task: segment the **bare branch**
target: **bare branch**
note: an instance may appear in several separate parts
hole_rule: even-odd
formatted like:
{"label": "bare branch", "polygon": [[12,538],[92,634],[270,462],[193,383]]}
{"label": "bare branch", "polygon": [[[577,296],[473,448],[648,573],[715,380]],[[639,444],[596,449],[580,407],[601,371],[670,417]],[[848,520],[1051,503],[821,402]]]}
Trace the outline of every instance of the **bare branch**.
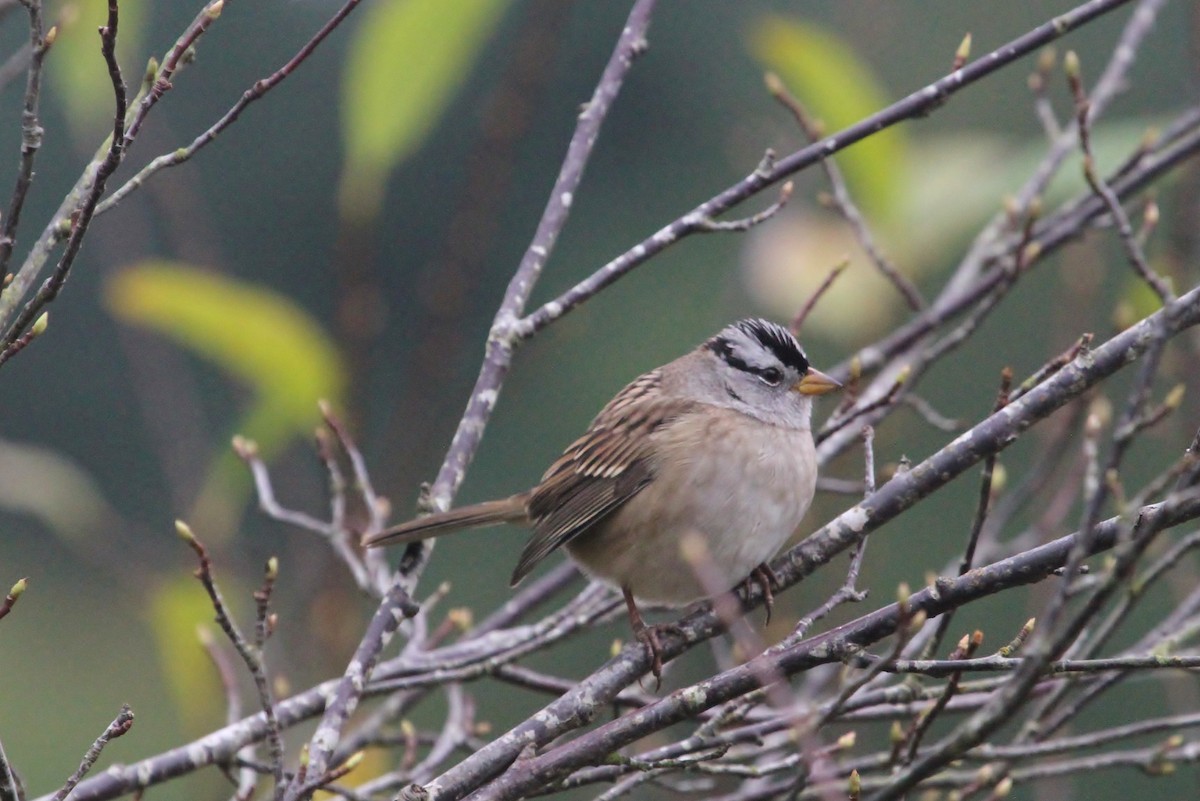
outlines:
{"label": "bare branch", "polygon": [[[282,728],[275,713],[275,704],[262,654],[261,642],[256,645],[248,642],[239,629],[230,614],[213,576],[211,562],[207,550],[187,525],[181,521],[176,521],[176,532],[196,554],[199,564],[195,574],[207,593],[215,612],[217,623],[233,645],[253,678],[266,721],[266,733],[270,751],[272,768],[277,788],[283,783],[283,759]],[[263,600],[259,601],[259,614],[261,622],[256,627],[265,641],[265,606],[270,590],[263,592]],[[274,581],[275,566],[268,564],[266,582],[268,589]]]}
{"label": "bare branch", "polygon": [[0,234],[0,276],[7,275],[22,211],[29,189],[32,184],[34,163],[42,142],[43,132],[39,117],[42,65],[56,35],[56,28],[52,28],[49,35],[43,34],[42,7],[41,0],[28,0],[24,5],[29,17],[29,46],[25,53],[28,63],[21,127],[21,155],[15,185],[3,218],[3,228]]}
{"label": "bare branch", "polygon": [[63,801],[87,774],[99,758],[106,745],[112,740],[122,736],[133,726],[134,716],[129,706],[125,705],[117,716],[94,742],[85,755],[79,767],[66,783],[53,797],[53,801]]}
{"label": "bare branch", "polygon": [[[646,35],[656,0],[638,0],[632,9],[612,54],[591,98],[580,115],[565,158],[534,236],[509,284],[489,334],[484,361],[471,396],[438,474],[428,494],[429,510],[449,508],[478,446],[519,343],[534,331],[520,316],[569,215],[571,206],[602,124],[636,58],[647,49]],[[407,548],[399,569],[413,581],[418,577],[429,555],[430,547],[415,542]]]}
{"label": "bare branch", "polygon": [[[917,287],[892,264],[877,243],[861,212],[853,201],[840,169],[832,158],[825,158],[820,162],[832,189],[831,202],[850,227],[856,239],[874,266],[898,291],[912,310],[919,311],[925,307],[926,303]],[[791,94],[782,80],[771,72],[766,75],[766,85],[771,95],[789,111],[810,141],[815,142],[823,138],[824,132],[821,127],[808,113],[800,101]],[[952,66],[952,71],[962,68],[962,63]]]}
{"label": "bare branch", "polygon": [[127,196],[141,187],[148,179],[161,170],[181,164],[189,160],[237,120],[243,111],[252,103],[260,99],[294,72],[358,5],[362,0],[346,0],[345,4],[326,22],[308,42],[282,66],[270,75],[255,82],[223,116],[186,146],[157,157],[115,191],[97,207],[96,214],[102,214],[118,204]]}

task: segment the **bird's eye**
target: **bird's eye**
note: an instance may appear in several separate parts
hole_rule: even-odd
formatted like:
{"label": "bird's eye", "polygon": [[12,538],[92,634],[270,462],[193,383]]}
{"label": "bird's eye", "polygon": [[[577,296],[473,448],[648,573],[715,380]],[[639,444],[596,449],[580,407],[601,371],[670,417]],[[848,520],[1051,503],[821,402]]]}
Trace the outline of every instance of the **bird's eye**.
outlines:
{"label": "bird's eye", "polygon": [[773,387],[779,385],[783,378],[782,372],[778,368],[770,367],[759,372],[758,376],[763,383]]}

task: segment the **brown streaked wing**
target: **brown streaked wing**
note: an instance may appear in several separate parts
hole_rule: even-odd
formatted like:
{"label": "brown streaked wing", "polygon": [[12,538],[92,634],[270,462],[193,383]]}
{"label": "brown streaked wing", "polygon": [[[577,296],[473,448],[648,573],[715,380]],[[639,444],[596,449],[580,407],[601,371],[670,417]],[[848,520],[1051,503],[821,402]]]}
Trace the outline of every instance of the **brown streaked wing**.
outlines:
{"label": "brown streaked wing", "polygon": [[661,376],[657,369],[633,381],[601,411],[585,434],[569,446],[561,457],[553,463],[531,494],[528,507],[533,533],[513,573],[514,584],[530,572],[545,557],[601,520],[635,495],[653,480],[655,467],[650,450],[649,435],[660,426],[693,409],[694,402],[660,396]]}

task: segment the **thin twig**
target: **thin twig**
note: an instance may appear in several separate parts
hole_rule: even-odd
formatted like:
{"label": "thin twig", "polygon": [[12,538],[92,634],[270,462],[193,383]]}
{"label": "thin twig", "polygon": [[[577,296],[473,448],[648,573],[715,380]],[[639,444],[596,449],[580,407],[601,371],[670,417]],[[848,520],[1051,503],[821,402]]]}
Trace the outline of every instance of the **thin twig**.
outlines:
{"label": "thin twig", "polygon": [[23,577],[13,584],[8,593],[0,603],[0,619],[2,619],[10,613],[20,597],[28,587],[28,577]]}
{"label": "thin twig", "polygon": [[347,0],[340,10],[333,15],[302,48],[282,66],[270,75],[255,82],[223,116],[186,146],[157,157],[110,195],[96,210],[96,214],[102,214],[120,203],[123,199],[143,185],[148,179],[161,170],[181,164],[187,161],[236,121],[242,112],[253,102],[260,99],[294,72],[355,8],[362,0]]}
{"label": "thin twig", "polygon": [[11,763],[3,746],[0,741],[0,801],[23,801],[23,795]]}
{"label": "thin twig", "polygon": [[40,123],[39,114],[42,68],[45,57],[54,40],[58,29],[52,28],[48,35],[43,34],[42,0],[28,0],[23,3],[29,16],[29,42],[27,51],[28,65],[22,114],[20,158],[14,187],[3,220],[3,228],[0,232],[0,276],[7,275],[25,200],[33,180],[35,159],[41,145],[44,132]]}
{"label": "thin twig", "polygon": [[[878,271],[893,285],[913,311],[920,311],[927,305],[918,288],[893,265],[879,246],[861,212],[853,200],[840,169],[831,157],[820,161],[832,190],[832,200],[835,207],[846,221],[860,246]],[[781,78],[769,72],[766,76],[766,85],[771,95],[792,114],[801,129],[812,143],[822,139],[825,133],[817,122],[811,118],[804,106],[787,88]],[[952,67],[952,71],[961,68],[962,64]]]}
{"label": "thin twig", "polygon": [[1050,77],[1056,65],[1056,52],[1053,47],[1047,47],[1040,53],[1036,63],[1035,71],[1029,76],[1028,86],[1034,97],[1034,105],[1037,116],[1049,141],[1053,143],[1062,135],[1062,128],[1047,94]]}
{"label": "thin twig", "polygon": [[[41,308],[56,297],[73,264],[109,177],[120,163],[146,116],[171,84],[169,80],[188,51],[219,15],[225,0],[210,0],[191,23],[169,51],[155,77],[130,111],[127,107],[127,95],[115,56],[118,11],[116,0],[109,0],[109,21],[100,29],[102,49],[114,90],[115,108],[113,133],[84,170],[32,247],[10,284],[0,296],[0,347],[6,348],[34,319]],[[66,237],[67,245],[55,268],[33,297],[22,304],[50,257],[53,250]],[[7,359],[0,351],[0,365]]]}
{"label": "thin twig", "polygon": [[401,580],[397,579],[389,590],[383,602],[377,610],[335,690],[321,720],[308,745],[308,771],[317,785],[295,782],[287,788],[282,798],[292,801],[305,798],[313,789],[329,781],[330,757],[336,749],[346,723],[355,710],[382,652],[399,626],[401,620],[413,617],[420,608],[411,600]]}
{"label": "thin twig", "polygon": [[[198,632],[201,644],[217,671],[225,695],[226,707],[226,725],[233,724],[243,716],[242,703],[235,666],[225,651],[217,645],[215,640],[207,628],[201,628]],[[232,801],[249,801],[256,788],[260,772],[244,765],[236,766],[236,776],[230,775],[235,784],[235,791]],[[231,761],[253,762],[256,757],[255,746],[248,745],[237,753],[236,760]],[[225,769],[231,774],[235,767],[231,764]],[[265,766],[263,772],[270,773],[271,769]]]}
{"label": "thin twig", "polygon": [[[1189,670],[1200,667],[1200,656],[1190,655],[1136,655],[1078,660],[1072,659],[1055,660],[1044,666],[1044,676],[1071,673],[1101,673],[1134,669],[1147,670]],[[861,657],[854,662],[864,666],[882,664],[881,671],[902,674],[917,674],[932,677],[943,677],[965,672],[1008,672],[1017,670],[1026,660],[1018,658],[1006,658],[993,655],[974,659],[914,660],[890,660]]]}
{"label": "thin twig", "polygon": [[[515,348],[534,331],[520,317],[565,224],[601,126],[618,94],[634,61],[647,47],[646,35],[656,2],[652,0],[637,0],[591,98],[580,115],[560,171],[532,240],[507,288],[488,337],[485,356],[472,393],[441,467],[427,497],[428,511],[448,509],[475,454],[505,378],[511,366]],[[418,578],[429,555],[430,547],[416,542],[407,548],[399,568],[413,583]]]}
{"label": "thin twig", "polygon": [[[107,152],[96,168],[94,178],[82,201],[69,217],[69,234],[64,252],[54,270],[35,295],[21,310],[0,339],[0,366],[15,354],[11,347],[29,325],[37,319],[44,306],[54,300],[67,280],[108,179],[123,159],[126,146],[126,123],[127,101],[126,88],[116,56],[119,15],[118,0],[108,0],[107,23],[100,28],[101,49],[112,85],[115,109],[111,136]],[[19,292],[17,285],[18,276],[6,292]]]}
{"label": "thin twig", "polygon": [[1067,54],[1064,65],[1070,87],[1076,103],[1076,114],[1080,147],[1083,153],[1083,173],[1090,187],[1104,202],[1117,228],[1118,234],[1129,261],[1134,270],[1157,295],[1161,303],[1166,304],[1175,298],[1166,281],[1150,267],[1138,238],[1116,194],[1097,172],[1091,145],[1089,110],[1090,103],[1084,90],[1078,58],[1073,51]]}
{"label": "thin twig", "polygon": [[63,801],[87,774],[99,758],[106,745],[112,740],[120,737],[127,733],[134,723],[134,715],[129,705],[124,705],[117,716],[87,750],[79,767],[60,790],[53,797],[53,801]]}
{"label": "thin twig", "polygon": [[[904,761],[908,763],[915,759],[924,736],[937,718],[945,709],[949,702],[957,692],[963,671],[954,671],[949,674],[949,678],[941,693],[933,705],[914,720],[907,735],[906,757]],[[982,632],[976,630],[972,635],[964,635],[947,662],[961,662],[969,659],[982,643],[983,637]]]}
{"label": "thin twig", "polygon": [[[199,564],[195,574],[207,593],[214,610],[217,623],[233,645],[249,671],[256,687],[267,725],[267,737],[272,767],[277,789],[281,786],[283,778],[283,755],[282,728],[275,714],[275,705],[261,649],[246,640],[230,614],[212,572],[212,564],[206,548],[185,523],[176,521],[176,532],[196,554]],[[268,566],[268,583],[274,581]]]}
{"label": "thin twig", "polygon": [[237,456],[245,462],[251,473],[260,510],[269,518],[318,535],[327,542],[340,561],[347,566],[358,587],[364,592],[378,598],[383,595],[371,571],[364,562],[346,526],[345,513],[345,482],[334,456],[328,450],[323,434],[318,434],[318,452],[329,476],[330,486],[331,520],[327,522],[301,511],[286,508],[277,500],[269,470],[259,454],[257,444],[240,436],[233,437],[232,446]]}
{"label": "thin twig", "polygon": [[713,220],[703,220],[696,223],[696,230],[703,233],[736,233],[745,232],[769,220],[785,207],[793,194],[794,184],[788,181],[781,186],[778,199],[765,209],[750,216],[739,219],[727,221]]}
{"label": "thin twig", "polygon": [[[997,458],[995,453],[985,459],[980,478],[980,483],[975,512],[958,570],[958,576],[963,576],[973,568],[976,549],[993,500],[993,479]],[[928,642],[923,651],[927,659],[936,654],[950,627],[954,616],[954,609],[940,618],[934,635]],[[998,412],[1008,404],[1011,389],[1012,377],[1011,368],[1006,367],[1001,372],[1000,388],[993,406],[992,413]]]}
{"label": "thin twig", "polygon": [[793,334],[799,336],[804,323],[806,319],[822,296],[827,292],[834,282],[845,270],[849,265],[849,260],[843,260],[832,268],[827,276],[808,298],[794,317],[789,327]]}

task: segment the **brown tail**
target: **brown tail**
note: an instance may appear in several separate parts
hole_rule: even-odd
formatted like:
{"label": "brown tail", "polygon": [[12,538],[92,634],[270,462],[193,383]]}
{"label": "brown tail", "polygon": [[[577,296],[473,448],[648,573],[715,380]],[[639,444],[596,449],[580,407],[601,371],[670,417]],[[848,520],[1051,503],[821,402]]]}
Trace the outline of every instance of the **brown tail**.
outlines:
{"label": "brown tail", "polygon": [[370,547],[411,543],[459,530],[495,525],[508,522],[520,522],[526,519],[526,495],[517,495],[504,499],[485,502],[423,517],[381,531],[364,538],[362,545]]}

